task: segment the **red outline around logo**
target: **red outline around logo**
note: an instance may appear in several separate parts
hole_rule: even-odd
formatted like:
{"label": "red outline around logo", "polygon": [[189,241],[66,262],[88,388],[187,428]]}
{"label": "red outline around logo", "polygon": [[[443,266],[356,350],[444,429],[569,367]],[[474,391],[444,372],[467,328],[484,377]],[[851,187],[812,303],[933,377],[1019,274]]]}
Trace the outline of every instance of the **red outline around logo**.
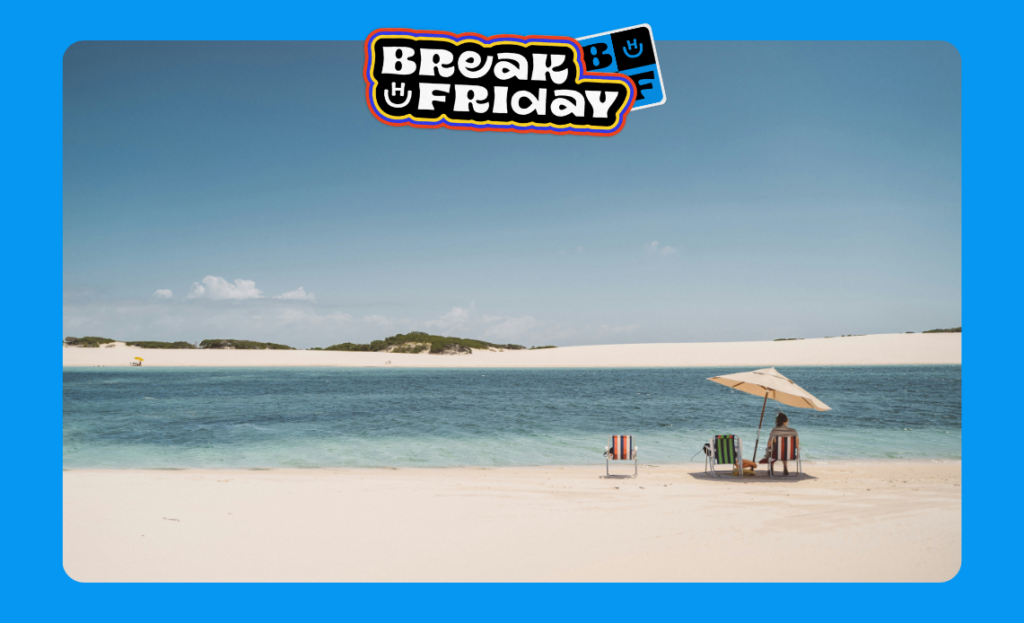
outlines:
{"label": "red outline around logo", "polygon": [[[445,31],[404,29],[400,28],[382,28],[372,31],[364,43],[364,79],[367,85],[366,96],[368,107],[373,115],[381,122],[396,127],[406,126],[426,128],[443,128],[489,132],[540,133],[560,135],[568,134],[598,136],[613,136],[624,128],[629,113],[635,101],[635,88],[630,78],[620,74],[593,72],[586,72],[581,44],[573,38],[557,36],[544,36],[496,35],[488,37],[474,33],[457,34]],[[467,38],[489,43],[498,40],[505,39],[523,42],[536,41],[558,42],[572,45],[576,52],[576,64],[581,69],[577,81],[587,78],[607,78],[626,84],[629,92],[629,101],[622,111],[618,123],[607,130],[584,130],[570,126],[561,129],[548,127],[497,126],[454,123],[443,118],[432,122],[419,122],[412,119],[396,122],[383,117],[375,107],[372,93],[374,84],[370,77],[370,47],[375,38],[383,33],[396,34],[407,34],[415,36],[439,36],[456,41]]]}

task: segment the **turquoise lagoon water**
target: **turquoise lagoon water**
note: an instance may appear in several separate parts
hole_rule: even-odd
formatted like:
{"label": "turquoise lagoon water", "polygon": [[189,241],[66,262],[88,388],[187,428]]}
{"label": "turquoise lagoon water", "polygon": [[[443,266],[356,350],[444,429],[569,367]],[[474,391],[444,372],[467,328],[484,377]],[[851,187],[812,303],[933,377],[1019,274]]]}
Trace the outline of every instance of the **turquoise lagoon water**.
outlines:
{"label": "turquoise lagoon water", "polygon": [[[480,466],[598,464],[610,434],[635,434],[642,463],[681,463],[689,460],[713,434],[740,434],[748,459],[752,452],[762,400],[704,380],[710,376],[738,371],[733,368],[565,369],[242,368],[125,368],[65,368],[63,374],[63,461],[65,468],[186,468]],[[781,371],[833,408],[829,413],[782,407],[800,433],[805,460],[886,459],[959,459],[961,455],[961,366],[852,367],[786,367]],[[780,406],[770,401],[764,423],[769,430]]]}

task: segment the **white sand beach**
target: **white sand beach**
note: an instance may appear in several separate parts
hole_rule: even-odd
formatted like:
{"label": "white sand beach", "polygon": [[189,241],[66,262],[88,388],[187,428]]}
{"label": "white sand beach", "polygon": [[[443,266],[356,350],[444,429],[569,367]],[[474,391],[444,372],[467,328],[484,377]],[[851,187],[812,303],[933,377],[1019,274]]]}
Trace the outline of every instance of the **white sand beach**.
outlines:
{"label": "white sand beach", "polygon": [[[132,581],[640,581],[649,582],[762,581],[943,582],[957,574],[961,559],[961,465],[959,461],[805,462],[805,477],[770,481],[761,467],[757,478],[709,478],[700,464],[641,465],[639,478],[603,479],[604,465],[560,467],[214,470],[64,470],[64,567],[69,576],[80,582]],[[898,334],[772,342],[606,345],[451,356],[318,351],[150,350],[125,347],[63,348],[64,366],[126,366],[137,355],[148,366],[615,367],[960,364],[961,334]]]}
{"label": "white sand beach", "polygon": [[751,342],[633,344],[564,347],[551,349],[506,351],[502,352],[475,351],[470,355],[444,355],[292,350],[169,350],[129,347],[121,343],[99,348],[63,347],[63,366],[128,366],[135,356],[143,357],[145,366],[251,366],[428,367],[630,367],[880,365],[961,364],[961,333],[939,333],[934,334],[891,334],[781,341]]}
{"label": "white sand beach", "polygon": [[64,472],[63,534],[65,571],[78,582],[197,581],[593,581],[657,582],[766,581],[944,582],[957,574],[961,561],[961,462],[875,462],[805,463],[805,477],[772,481],[764,475],[746,479],[705,477],[701,464],[642,466],[637,479],[604,479],[604,465],[571,467],[261,470],[72,470]]}

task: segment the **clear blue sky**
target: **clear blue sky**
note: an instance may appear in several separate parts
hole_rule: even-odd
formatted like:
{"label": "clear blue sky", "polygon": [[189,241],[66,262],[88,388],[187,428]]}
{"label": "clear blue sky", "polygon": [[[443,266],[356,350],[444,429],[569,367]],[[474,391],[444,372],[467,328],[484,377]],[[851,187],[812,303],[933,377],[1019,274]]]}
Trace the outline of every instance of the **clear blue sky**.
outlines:
{"label": "clear blue sky", "polygon": [[913,331],[961,324],[961,126],[959,54],[947,43],[661,42],[657,44],[669,102],[634,114],[618,137],[525,135],[386,127],[369,115],[364,96],[362,42],[272,43],[77,43],[64,58],[64,335],[163,340],[252,339],[306,347],[375,339],[410,329],[529,345],[742,340]]}

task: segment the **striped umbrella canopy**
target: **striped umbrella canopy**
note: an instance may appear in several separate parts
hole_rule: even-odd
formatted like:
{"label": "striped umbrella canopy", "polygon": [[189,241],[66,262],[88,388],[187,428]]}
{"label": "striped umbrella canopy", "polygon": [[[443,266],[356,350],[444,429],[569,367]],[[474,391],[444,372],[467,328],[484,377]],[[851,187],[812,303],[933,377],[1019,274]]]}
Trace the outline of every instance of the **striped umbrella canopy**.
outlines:
{"label": "striped umbrella canopy", "polygon": [[766,368],[752,371],[713,377],[706,379],[734,389],[758,396],[763,396],[764,400],[754,450],[754,460],[755,462],[767,399],[771,399],[786,405],[799,408],[806,408],[822,411],[831,410],[828,406],[782,374],[774,368]]}

